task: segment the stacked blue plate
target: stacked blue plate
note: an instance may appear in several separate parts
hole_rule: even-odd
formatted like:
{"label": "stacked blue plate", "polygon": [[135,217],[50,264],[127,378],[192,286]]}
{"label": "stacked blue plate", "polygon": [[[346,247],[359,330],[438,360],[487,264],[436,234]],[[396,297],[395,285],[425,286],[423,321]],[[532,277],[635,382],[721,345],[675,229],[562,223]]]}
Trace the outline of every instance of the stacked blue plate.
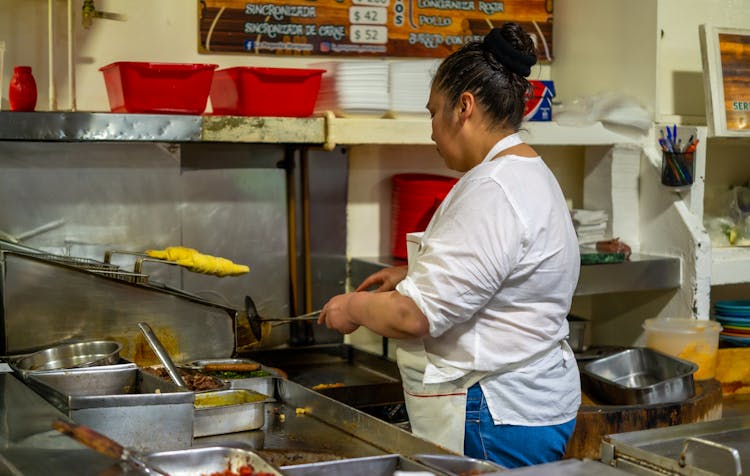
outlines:
{"label": "stacked blue plate", "polygon": [[720,334],[720,339],[725,342],[738,346],[750,346],[750,300],[734,300],[730,301],[717,301],[714,305],[714,319],[721,324],[723,328]]}

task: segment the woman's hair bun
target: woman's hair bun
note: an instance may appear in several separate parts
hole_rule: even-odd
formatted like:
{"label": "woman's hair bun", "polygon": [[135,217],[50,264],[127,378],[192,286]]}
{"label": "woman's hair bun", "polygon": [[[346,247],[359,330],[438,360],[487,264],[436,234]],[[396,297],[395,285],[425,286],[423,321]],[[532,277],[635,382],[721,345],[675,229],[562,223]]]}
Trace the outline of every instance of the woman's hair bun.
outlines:
{"label": "woman's hair bun", "polygon": [[[498,61],[509,70],[524,77],[528,77],[531,71],[531,66],[537,63],[537,58],[533,51],[533,43],[528,35],[516,23],[507,23],[501,28],[493,28],[485,37],[483,41],[484,48],[495,56]],[[529,45],[525,47],[524,44]]]}

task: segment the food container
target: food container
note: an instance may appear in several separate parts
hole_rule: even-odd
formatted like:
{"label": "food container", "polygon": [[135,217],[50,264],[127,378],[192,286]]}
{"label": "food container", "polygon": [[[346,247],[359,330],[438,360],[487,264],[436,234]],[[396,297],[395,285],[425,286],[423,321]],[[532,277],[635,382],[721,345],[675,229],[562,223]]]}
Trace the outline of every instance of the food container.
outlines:
{"label": "food container", "polygon": [[215,71],[210,90],[210,96],[214,114],[225,115],[299,117],[306,117],[312,114],[319,91],[323,69],[272,68],[256,67],[234,67]]}
{"label": "food container", "polygon": [[252,467],[254,474],[262,473],[272,475],[283,475],[280,471],[250,449],[234,447],[216,446],[193,448],[182,450],[160,452],[150,454],[145,458],[147,462],[154,464],[172,476],[185,476],[223,474],[227,470],[237,474],[243,474],[241,471],[242,467]]}
{"label": "food container", "polygon": [[344,459],[332,461],[326,461],[282,467],[283,474],[287,476],[321,476],[362,474],[370,476],[392,476],[396,471],[413,472],[419,472],[419,474],[434,474],[428,466],[396,454]]}
{"label": "food container", "polygon": [[507,469],[491,461],[477,459],[466,456],[447,455],[437,454],[420,454],[412,456],[415,460],[443,474],[452,476],[475,475],[504,471]]}
{"label": "food container", "polygon": [[125,446],[141,451],[169,450],[187,448],[192,444],[195,393],[183,391],[173,383],[164,381],[155,376],[133,368],[121,368],[114,370],[102,366],[74,371],[64,370],[36,373],[29,376],[28,385],[50,403],[76,422],[88,426]]}
{"label": "food container", "polygon": [[721,325],[715,321],[701,320],[689,318],[656,318],[646,320],[643,325],[645,332],[645,343],[647,347],[693,362],[699,366],[693,378],[700,380],[714,378],[716,370],[719,336],[722,329]]}
{"label": "food container", "polygon": [[[202,373],[194,369],[182,368],[177,368],[178,371],[187,388],[197,393],[208,392],[230,389],[229,383],[225,381]],[[165,367],[161,365],[144,367],[143,370],[148,373],[154,375],[158,378],[171,383],[173,382]]]}
{"label": "food container", "polygon": [[[121,359],[118,363],[114,364],[101,365],[93,367],[84,367],[65,369],[63,370],[66,375],[74,376],[78,373],[84,374],[93,368],[109,371],[117,371],[127,369],[138,369],[138,365],[125,359]],[[10,365],[13,369],[24,381],[28,381],[31,375],[47,375],[45,374],[55,375],[60,373],[62,369],[44,370],[26,370],[15,367],[11,361]]]}
{"label": "food container", "polygon": [[645,405],[686,401],[695,395],[693,373],[697,368],[696,364],[649,348],[640,347],[625,350],[588,363],[581,368],[582,385],[587,393],[604,403],[616,405]]}
{"label": "food container", "polygon": [[[209,376],[217,378],[228,384],[230,389],[245,389],[254,391],[273,398],[275,391],[275,381],[280,375],[277,370],[263,365],[251,359],[239,359],[228,358],[226,359],[205,359],[192,361],[182,367],[201,372]],[[255,365],[259,368],[253,371],[229,370],[233,365],[243,365],[246,364]],[[210,370],[212,365],[220,368],[224,367],[228,370]]]}
{"label": "food container", "polygon": [[103,74],[111,112],[142,113],[202,114],[206,107],[214,71],[219,66],[214,64],[151,63],[147,62],[114,62],[99,69]]}
{"label": "food container", "polygon": [[245,389],[230,389],[220,391],[199,393],[195,394],[193,429],[193,436],[197,437],[238,432],[259,429],[265,424],[264,403],[274,401],[265,395]]}
{"label": "food container", "polygon": [[586,319],[572,315],[568,315],[567,318],[569,326],[569,331],[568,342],[571,348],[575,352],[583,352],[587,350],[587,338],[588,322]]}
{"label": "food container", "polygon": [[61,344],[46,348],[13,361],[12,366],[22,371],[36,371],[75,368],[114,364],[119,362],[122,345],[115,341],[103,340],[93,340],[89,341],[75,342]]}

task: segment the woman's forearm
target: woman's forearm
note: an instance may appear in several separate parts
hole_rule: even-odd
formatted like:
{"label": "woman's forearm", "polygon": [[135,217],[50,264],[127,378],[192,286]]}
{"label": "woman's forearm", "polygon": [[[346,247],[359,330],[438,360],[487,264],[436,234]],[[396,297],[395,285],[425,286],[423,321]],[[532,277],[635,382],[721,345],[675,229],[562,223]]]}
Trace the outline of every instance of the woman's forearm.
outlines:
{"label": "woman's forearm", "polygon": [[411,298],[404,296],[396,291],[378,293],[358,292],[354,293],[349,303],[348,313],[356,324],[363,326],[380,335],[390,338],[412,338],[426,336],[429,332],[429,322]]}

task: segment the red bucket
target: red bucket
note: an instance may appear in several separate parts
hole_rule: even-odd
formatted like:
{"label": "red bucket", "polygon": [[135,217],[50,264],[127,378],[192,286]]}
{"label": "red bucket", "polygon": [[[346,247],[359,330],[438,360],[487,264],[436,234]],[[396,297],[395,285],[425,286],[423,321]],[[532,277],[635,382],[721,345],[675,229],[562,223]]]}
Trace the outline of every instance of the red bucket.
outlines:
{"label": "red bucket", "polygon": [[391,253],[394,258],[407,259],[406,237],[407,233],[424,231],[433,215],[452,187],[457,182],[456,178],[438,175],[415,173],[405,173],[392,176],[391,215]]}

